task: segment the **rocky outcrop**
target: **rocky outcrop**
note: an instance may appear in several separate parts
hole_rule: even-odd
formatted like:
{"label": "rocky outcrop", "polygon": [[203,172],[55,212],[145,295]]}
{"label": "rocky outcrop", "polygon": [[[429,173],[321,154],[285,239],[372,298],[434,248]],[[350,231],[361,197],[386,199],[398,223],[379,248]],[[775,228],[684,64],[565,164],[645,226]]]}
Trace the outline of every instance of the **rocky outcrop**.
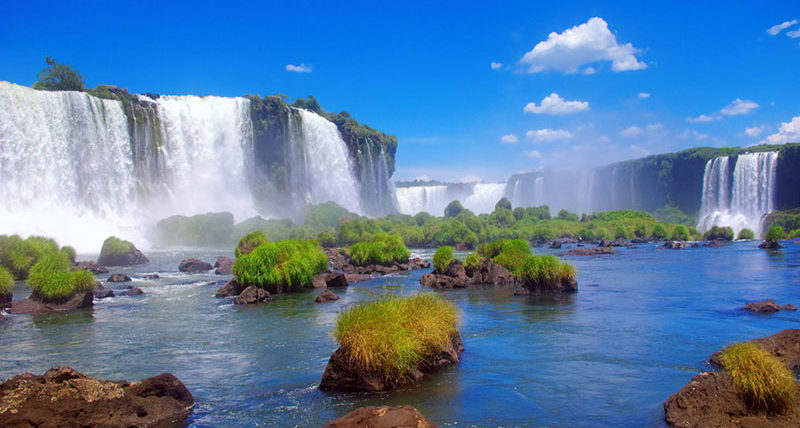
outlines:
{"label": "rocky outcrop", "polygon": [[91,272],[96,275],[101,274],[105,274],[109,273],[108,269],[104,266],[92,261],[78,261],[72,266],[72,270],[87,270]]}
{"label": "rocky outcrop", "polygon": [[474,249],[473,245],[472,244],[461,242],[463,243],[458,243],[453,246],[454,251],[469,251]]}
{"label": "rocky outcrop", "polygon": [[540,282],[524,282],[522,288],[527,288],[527,293],[518,290],[518,295],[525,295],[532,294],[536,295],[553,294],[566,294],[578,292],[578,282],[573,278],[559,280],[542,283]]}
{"label": "rocky outcrop", "polygon": [[215,270],[215,274],[220,275],[227,275],[231,274],[233,264],[235,263],[235,259],[228,257],[223,256],[219,256],[216,260],[214,266]]}
{"label": "rocky outcrop", "polygon": [[[800,427],[800,395],[796,396],[792,404],[786,413],[769,415],[754,411],[736,391],[729,372],[721,371],[703,373],[696,376],[678,392],[670,397],[664,404],[665,420],[670,427],[692,428],[711,427]],[[796,373],[800,367],[800,329],[786,329],[772,336],[753,340],[749,342],[757,345],[776,356],[785,365]],[[721,356],[724,349],[711,356],[711,363],[721,367]]]}
{"label": "rocky outcrop", "polygon": [[266,290],[253,286],[248,286],[234,299],[234,303],[240,305],[255,304],[259,303],[268,302],[272,300],[270,293]]}
{"label": "rocky outcrop", "polygon": [[776,241],[766,241],[766,240],[761,242],[758,246],[758,248],[772,250],[784,248],[786,247],[782,245],[778,242]]}
{"label": "rocky outcrop", "polygon": [[353,364],[343,347],[338,348],[331,356],[324,372],[319,388],[323,390],[350,391],[376,392],[389,390],[417,382],[423,378],[425,372],[429,372],[442,366],[458,362],[464,349],[460,336],[456,334],[452,339],[451,343],[447,344],[440,352],[428,358],[406,376],[390,380],[381,374],[368,372]]}
{"label": "rocky outcrop", "polygon": [[685,241],[675,240],[668,240],[664,242],[663,248],[667,249],[671,249],[680,250],[686,249],[687,245]]}
{"label": "rocky outcrop", "polygon": [[17,375],[0,385],[0,425],[7,427],[39,427],[43,428],[60,427],[145,427],[180,425],[191,413],[194,398],[184,384],[172,374],[166,373],[136,382],[102,380],[93,378],[68,367],[57,366],[39,376],[29,373]]}
{"label": "rocky outcrop", "polygon": [[[306,288],[328,288],[347,287],[349,284],[346,274],[339,272],[330,271],[323,273],[312,276],[311,283]],[[372,276],[367,275],[367,279]]]}
{"label": "rocky outcrop", "polygon": [[153,274],[147,274],[142,276],[142,278],[148,280],[152,280],[159,279],[160,277],[160,275],[155,273]]}
{"label": "rocky outcrop", "polygon": [[332,302],[337,300],[340,298],[336,294],[329,290],[324,290],[315,298],[315,302],[317,303],[321,303]]}
{"label": "rocky outcrop", "polygon": [[89,291],[84,293],[77,293],[70,298],[64,301],[54,302],[44,302],[32,296],[25,300],[21,301],[13,302],[11,308],[10,313],[19,314],[24,313],[38,314],[56,312],[63,312],[93,307],[93,292]]}
{"label": "rocky outcrop", "polygon": [[218,289],[215,295],[216,297],[220,298],[238,296],[245,289],[234,280],[230,280]]}
{"label": "rocky outcrop", "polygon": [[517,282],[509,270],[504,267],[489,260],[483,260],[478,266],[472,274],[472,284],[482,284],[499,285],[514,284]]}
{"label": "rocky outcrop", "polygon": [[117,283],[127,282],[131,282],[132,280],[128,275],[120,273],[115,273],[110,276],[106,281],[106,282]]}
{"label": "rocky outcrop", "polygon": [[558,254],[559,257],[568,256],[588,256],[607,255],[611,255],[616,254],[617,251],[609,247],[586,247],[584,248],[579,248],[571,249],[567,251]]}
{"label": "rocky outcrop", "polygon": [[114,297],[115,295],[113,290],[109,288],[105,288],[100,282],[97,282],[93,295],[95,299],[101,299],[110,297]]}
{"label": "rocky outcrop", "polygon": [[195,258],[191,258],[182,260],[179,265],[179,271],[186,273],[199,273],[206,272],[213,269],[211,264]]}
{"label": "rocky outcrop", "polygon": [[795,311],[798,309],[793,305],[789,304],[783,305],[779,305],[775,303],[773,299],[767,299],[760,302],[751,302],[742,307],[741,309],[746,311],[764,314],[768,314],[780,311],[782,310],[787,311]]}
{"label": "rocky outcrop", "polygon": [[372,278],[372,275],[366,274],[357,274],[353,273],[355,274],[345,274],[345,278],[349,284],[360,282],[368,280]]}
{"label": "rocky outcrop", "polygon": [[[128,250],[123,252],[118,252],[102,251],[97,261],[98,265],[109,266],[127,266],[148,263],[149,259],[138,249],[131,243]],[[105,250],[107,246],[103,245],[103,250]]]}
{"label": "rocky outcrop", "polygon": [[706,241],[703,245],[703,247],[714,248],[720,248],[726,245],[729,241],[719,240],[709,240],[711,241]]}
{"label": "rocky outcrop", "polygon": [[414,407],[407,405],[400,405],[402,406],[390,407],[385,406],[379,407],[370,406],[359,408],[325,425],[323,428],[349,428],[358,427],[381,428],[439,428],[423,415]]}
{"label": "rocky outcrop", "polygon": [[10,308],[12,304],[13,297],[13,293],[10,292],[6,294],[0,294],[0,311],[4,308]]}
{"label": "rocky outcrop", "polygon": [[339,270],[347,274],[372,275],[383,275],[405,271],[427,268],[430,268],[430,262],[417,258],[412,258],[406,263],[399,263],[395,262],[388,265],[377,265],[357,266],[352,264],[350,258],[343,252],[339,249],[333,248],[324,250],[328,258],[330,267],[335,270]]}
{"label": "rocky outcrop", "polygon": [[442,289],[463,288],[470,285],[485,284],[497,285],[512,284],[517,283],[512,274],[505,268],[487,259],[482,261],[474,270],[471,276],[467,274],[466,268],[460,260],[454,259],[449,263],[444,272],[440,273],[430,273],[424,274],[420,281],[423,286]]}

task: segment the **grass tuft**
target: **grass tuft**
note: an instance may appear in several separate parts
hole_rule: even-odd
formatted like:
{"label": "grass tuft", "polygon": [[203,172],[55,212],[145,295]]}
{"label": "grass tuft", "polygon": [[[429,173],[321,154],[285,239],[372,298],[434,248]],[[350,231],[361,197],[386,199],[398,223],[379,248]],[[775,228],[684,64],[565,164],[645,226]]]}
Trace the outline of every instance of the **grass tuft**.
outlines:
{"label": "grass tuft", "polygon": [[453,248],[450,246],[443,246],[438,248],[433,257],[433,262],[436,272],[443,273],[449,264],[452,259],[453,261],[454,255]]}
{"label": "grass tuft", "polygon": [[310,283],[313,276],[326,270],[328,265],[328,258],[315,240],[285,240],[274,242],[265,242],[250,252],[239,256],[231,269],[238,284],[246,287],[251,285],[265,289],[272,293],[280,293],[298,291],[305,285]]}
{"label": "grass tuft", "polygon": [[533,253],[529,242],[522,239],[515,239],[511,240],[505,239],[501,239],[480,246],[476,252],[480,255],[490,259],[495,263],[504,267],[513,273],[517,271],[522,265],[526,258]]}
{"label": "grass tuft", "polygon": [[408,261],[410,256],[410,252],[405,245],[402,238],[398,235],[394,234],[387,234],[383,233],[374,236],[364,241],[358,242],[350,247],[349,254],[353,263],[359,266],[366,266],[372,264],[387,265],[395,262],[400,263],[404,263]]}
{"label": "grass tuft", "polygon": [[14,281],[14,277],[8,270],[1,266],[0,267],[0,296],[7,295],[11,293],[13,289]]}
{"label": "grass tuft", "polygon": [[45,256],[31,268],[27,280],[33,291],[33,295],[45,301],[58,301],[67,299],[78,293],[92,290],[96,284],[93,274],[85,270],[70,272],[70,263],[67,255],[61,252],[54,252]]}
{"label": "grass tuft", "polygon": [[722,353],[722,360],[725,370],[729,372],[733,379],[734,387],[745,399],[752,408],[770,413],[780,413],[786,410],[790,405],[798,391],[798,385],[791,371],[782,364],[777,358],[758,346],[748,343],[743,343],[730,346]]}
{"label": "grass tuft", "polygon": [[261,245],[269,241],[266,237],[263,232],[259,231],[255,231],[247,234],[240,239],[235,250],[235,255],[237,258],[243,255],[250,253]]}
{"label": "grass tuft", "polygon": [[551,255],[546,255],[542,256],[528,256],[516,274],[517,278],[528,286],[549,287],[554,284],[562,283],[563,281],[573,279],[577,273],[576,269],[573,265],[562,262],[556,257]]}

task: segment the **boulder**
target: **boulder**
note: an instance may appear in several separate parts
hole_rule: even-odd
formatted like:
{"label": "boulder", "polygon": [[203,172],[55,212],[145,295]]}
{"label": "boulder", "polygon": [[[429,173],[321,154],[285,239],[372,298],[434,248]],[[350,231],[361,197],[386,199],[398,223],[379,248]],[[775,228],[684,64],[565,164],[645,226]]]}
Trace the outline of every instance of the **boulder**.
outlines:
{"label": "boulder", "polygon": [[119,292],[120,297],[121,296],[130,296],[141,295],[145,293],[140,288],[134,287],[129,287],[131,288],[126,288]]}
{"label": "boulder", "polygon": [[191,258],[182,260],[179,265],[179,271],[187,273],[199,273],[208,271],[213,269],[211,264],[195,258]]}
{"label": "boulder", "polygon": [[235,259],[228,257],[223,256],[219,256],[216,260],[214,266],[216,269],[214,274],[221,275],[227,275],[231,274],[233,264],[235,263]]}
{"label": "boulder", "polygon": [[93,292],[89,291],[84,293],[77,293],[70,298],[64,301],[54,302],[44,302],[32,296],[25,300],[21,301],[12,302],[10,313],[27,313],[36,314],[56,312],[63,312],[86,308],[91,308],[93,305]]}
{"label": "boulder", "polygon": [[764,249],[769,249],[773,250],[775,249],[786,248],[778,242],[776,241],[766,241],[766,240],[761,242],[758,246],[759,248]]}
{"label": "boulder", "polygon": [[130,277],[125,274],[120,273],[116,273],[114,274],[113,274],[108,278],[106,282],[118,283],[125,282],[131,282],[132,280]]}
{"label": "boulder", "polygon": [[487,259],[479,264],[472,276],[472,284],[485,284],[498,285],[513,284],[517,282],[513,275],[506,268]]}
{"label": "boulder", "polygon": [[148,258],[138,249],[131,243],[129,250],[124,252],[120,252],[102,251],[107,249],[106,248],[105,244],[97,261],[98,265],[109,266],[126,266],[142,264],[149,262]]}
{"label": "boulder", "polygon": [[115,295],[112,289],[108,289],[103,286],[100,282],[97,282],[93,295],[95,299],[101,299],[110,297],[114,297]]}
{"label": "boulder", "polygon": [[10,308],[12,305],[13,293],[9,292],[8,294],[0,294],[0,311],[4,308]]}
{"label": "boulder", "polygon": [[472,245],[468,243],[461,242],[454,245],[453,248],[456,251],[468,251],[473,249]]}
{"label": "boulder", "polygon": [[676,241],[670,240],[668,240],[664,242],[663,248],[681,250],[686,249],[687,245],[685,241],[675,240]]}
{"label": "boulder", "polygon": [[703,247],[714,248],[720,248],[724,246],[726,242],[727,241],[719,240],[709,240],[711,241],[706,241],[703,245]]}
{"label": "boulder", "polygon": [[530,294],[534,294],[538,295],[545,294],[559,294],[574,293],[578,291],[578,285],[576,279],[567,279],[560,281],[554,281],[542,283],[542,282],[531,283],[527,282],[522,285],[527,288]]}
{"label": "boulder", "polygon": [[431,265],[430,261],[427,261],[420,258],[411,258],[408,263],[409,269],[409,270],[426,269],[431,267]]}
{"label": "boulder", "polygon": [[338,296],[331,291],[329,290],[324,290],[315,298],[315,302],[318,303],[322,303],[335,301],[339,299],[339,296]]}
{"label": "boulder", "polygon": [[549,248],[552,249],[561,249],[562,245],[562,243],[554,240],[550,245]]}
{"label": "boulder", "polygon": [[325,283],[328,288],[347,287],[349,283],[346,277],[346,275],[340,272],[330,272],[325,279]]}
{"label": "boulder", "polygon": [[462,262],[457,259],[453,259],[447,266],[443,274],[450,277],[459,279],[462,278],[467,279],[466,271],[464,266]]}
{"label": "boulder", "polygon": [[192,395],[182,382],[173,375],[166,373],[137,382],[99,380],[67,367],[57,366],[39,376],[29,373],[20,374],[0,384],[0,419],[5,427],[90,427],[167,426],[180,425],[190,415],[194,400]]}
{"label": "boulder", "polygon": [[143,277],[141,278],[148,280],[153,280],[158,279],[160,278],[159,274],[146,274],[148,275],[143,275]]}
{"label": "boulder", "polygon": [[342,270],[344,266],[350,264],[350,260],[348,256],[343,253],[340,248],[325,248],[324,251],[328,258],[330,266],[334,269],[338,270]]}
{"label": "boulder", "polygon": [[437,426],[423,415],[414,407],[407,405],[392,407],[385,406],[377,407],[371,406],[359,408],[325,425],[323,428],[347,428],[358,427],[381,428],[399,428],[403,427],[414,428],[437,428]]}
{"label": "boulder", "polygon": [[234,303],[240,305],[255,304],[264,302],[268,302],[272,300],[269,292],[261,288],[253,286],[248,286],[234,299]]}
{"label": "boulder", "polygon": [[368,280],[372,278],[372,276],[368,274],[348,273],[346,273],[345,276],[346,281],[350,284],[364,281]]}
{"label": "boulder", "polygon": [[221,298],[227,297],[238,296],[242,292],[244,288],[233,280],[230,280],[218,289],[215,295],[216,297]]}
{"label": "boulder", "polygon": [[788,311],[797,311],[796,307],[790,304],[784,305],[779,305],[775,303],[773,299],[767,299],[760,302],[751,302],[740,308],[746,311],[765,314],[769,314],[783,310]]}
{"label": "boulder", "polygon": [[317,274],[313,276],[312,276],[310,285],[311,286],[307,288],[325,288],[327,287],[326,283],[327,273],[320,273],[322,274]]}
{"label": "boulder", "polygon": [[565,252],[557,254],[559,257],[568,256],[588,256],[607,255],[611,255],[616,254],[617,251],[611,248],[607,247],[587,247],[583,248],[579,248],[571,249]]}
{"label": "boulder", "polygon": [[93,261],[78,261],[72,266],[72,270],[87,270],[91,272],[96,275],[99,274],[105,274],[110,273],[106,267],[99,264]]}

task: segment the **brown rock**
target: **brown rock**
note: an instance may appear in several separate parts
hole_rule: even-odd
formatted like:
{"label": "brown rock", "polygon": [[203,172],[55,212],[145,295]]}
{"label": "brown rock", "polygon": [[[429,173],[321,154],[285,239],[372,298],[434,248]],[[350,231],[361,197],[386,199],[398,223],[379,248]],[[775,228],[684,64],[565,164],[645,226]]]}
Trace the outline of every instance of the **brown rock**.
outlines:
{"label": "brown rock", "polygon": [[129,282],[133,280],[130,277],[125,274],[119,273],[115,273],[110,276],[107,280],[107,282],[119,283],[122,282]]}
{"label": "brown rock", "polygon": [[408,263],[410,271],[411,270],[424,269],[432,267],[430,261],[427,261],[420,258],[411,258]]}
{"label": "brown rock", "polygon": [[571,249],[565,252],[557,254],[559,257],[568,256],[585,256],[608,255],[616,254],[616,250],[608,247],[586,247],[582,248]]}
{"label": "brown rock", "polygon": [[96,284],[95,290],[93,291],[93,295],[95,299],[101,299],[115,296],[113,290],[105,288],[99,281]]}
{"label": "brown rock", "polygon": [[330,272],[325,279],[325,283],[328,288],[347,287],[349,284],[346,275],[340,272]]}
{"label": "brown rock", "polygon": [[767,314],[777,312],[781,310],[792,311],[796,311],[796,308],[792,305],[779,305],[775,303],[773,299],[767,299],[760,302],[751,302],[740,308],[746,311],[764,314]]}
{"label": "brown rock", "polygon": [[360,282],[368,280],[372,278],[372,276],[368,274],[350,273],[346,273],[345,278],[349,284]]}
{"label": "brown rock", "polygon": [[419,412],[416,408],[406,405],[391,407],[384,406],[380,407],[371,406],[359,408],[325,425],[323,428],[350,428],[354,427],[377,428],[438,428],[436,425]]}
{"label": "brown rock", "polygon": [[10,312],[15,314],[24,313],[28,313],[37,314],[55,312],[62,312],[93,307],[93,292],[88,291],[84,293],[77,293],[67,300],[60,302],[44,302],[32,296],[27,299],[22,301],[12,302],[12,306]]}
{"label": "brown rock", "polygon": [[675,240],[677,241],[670,240],[668,240],[664,242],[663,248],[670,249],[674,249],[681,250],[686,249],[686,245],[687,246],[685,241]]}
{"label": "brown rock", "polygon": [[191,258],[182,260],[179,265],[179,271],[187,273],[199,273],[208,271],[213,269],[211,264],[195,258]]}
{"label": "brown rock", "polygon": [[120,297],[121,296],[131,296],[140,295],[144,294],[143,290],[137,287],[131,287],[123,290],[119,292]]}
{"label": "brown rock", "polygon": [[530,294],[542,295],[543,294],[555,294],[574,293],[578,291],[578,285],[576,280],[572,279],[567,279],[562,281],[540,282],[526,282],[522,285],[527,288]]}
{"label": "brown rock", "polygon": [[233,264],[235,263],[235,259],[228,257],[223,256],[219,256],[216,260],[214,266],[215,270],[215,274],[220,275],[227,275],[231,274]]}
{"label": "brown rock", "polygon": [[233,280],[230,280],[218,289],[215,295],[216,297],[221,298],[227,297],[238,296],[242,292],[244,288]]}
{"label": "brown rock", "polygon": [[272,300],[269,292],[261,288],[253,286],[248,286],[234,299],[234,303],[243,305],[260,303],[264,302],[268,302]]}
{"label": "brown rock", "polygon": [[104,266],[100,265],[93,261],[78,261],[72,266],[71,270],[87,270],[95,274],[105,274],[109,273],[108,269]]}
{"label": "brown rock", "polygon": [[498,285],[513,284],[518,283],[514,277],[507,269],[500,265],[496,264],[490,260],[487,259],[482,261],[476,269],[472,276],[472,283],[477,284],[485,284]]}
{"label": "brown rock", "polygon": [[148,263],[149,261],[147,257],[138,249],[132,245],[130,251],[123,253],[105,253],[101,251],[97,263],[104,266],[127,266]]}
{"label": "brown rock", "polygon": [[772,249],[772,250],[776,249],[785,248],[785,246],[781,245],[779,242],[775,241],[766,241],[766,240],[761,242],[758,246],[759,248],[764,249]]}
{"label": "brown rock", "polygon": [[10,292],[7,294],[0,294],[0,310],[4,308],[10,308],[12,305],[13,294]]}
{"label": "brown rock", "polygon": [[329,290],[324,290],[315,298],[315,302],[318,303],[323,303],[335,301],[339,299],[340,298],[336,294]]}
{"label": "brown rock", "polygon": [[454,251],[468,251],[473,249],[473,245],[466,243],[461,242],[463,243],[458,243],[453,246]]}

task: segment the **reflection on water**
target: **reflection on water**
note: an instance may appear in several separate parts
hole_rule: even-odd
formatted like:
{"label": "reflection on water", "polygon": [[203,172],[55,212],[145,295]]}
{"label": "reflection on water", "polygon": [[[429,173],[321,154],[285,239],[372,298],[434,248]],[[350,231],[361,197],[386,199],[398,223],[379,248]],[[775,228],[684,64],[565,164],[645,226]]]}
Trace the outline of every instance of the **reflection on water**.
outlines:
{"label": "reflection on water", "polygon": [[[441,426],[598,426],[663,426],[662,402],[698,372],[709,369],[706,362],[711,353],[732,342],[768,335],[788,327],[798,327],[800,314],[784,312],[762,317],[736,310],[749,301],[773,298],[780,303],[800,303],[800,246],[794,245],[775,253],[758,249],[753,241],[712,249],[662,250],[646,245],[603,258],[568,257],[578,269],[579,293],[571,296],[514,296],[512,286],[478,287],[438,292],[460,308],[461,332],[466,349],[461,363],[432,373],[423,383],[392,392],[373,395],[323,393],[316,388],[335,343],[331,335],[338,313],[356,303],[393,294],[404,295],[425,291],[418,282],[424,271],[392,275],[334,290],[341,300],[326,304],[313,303],[317,290],[278,296],[269,304],[241,307],[213,296],[220,281],[228,278],[207,274],[183,274],[176,271],[181,259],[194,255],[211,262],[225,251],[151,252],[149,265],[115,269],[134,278],[134,286],[144,289],[144,296],[117,297],[96,302],[93,310],[37,316],[13,315],[0,328],[0,379],[27,371],[40,373],[54,365],[67,365],[101,378],[136,380],[164,372],[172,372],[185,382],[198,401],[191,426],[318,426],[362,405],[412,404]],[[18,283],[14,295],[21,300],[29,291]],[[159,273],[159,280],[143,280],[144,274]],[[430,260],[433,250],[414,251]],[[556,253],[547,249],[535,249],[540,254]]]}

